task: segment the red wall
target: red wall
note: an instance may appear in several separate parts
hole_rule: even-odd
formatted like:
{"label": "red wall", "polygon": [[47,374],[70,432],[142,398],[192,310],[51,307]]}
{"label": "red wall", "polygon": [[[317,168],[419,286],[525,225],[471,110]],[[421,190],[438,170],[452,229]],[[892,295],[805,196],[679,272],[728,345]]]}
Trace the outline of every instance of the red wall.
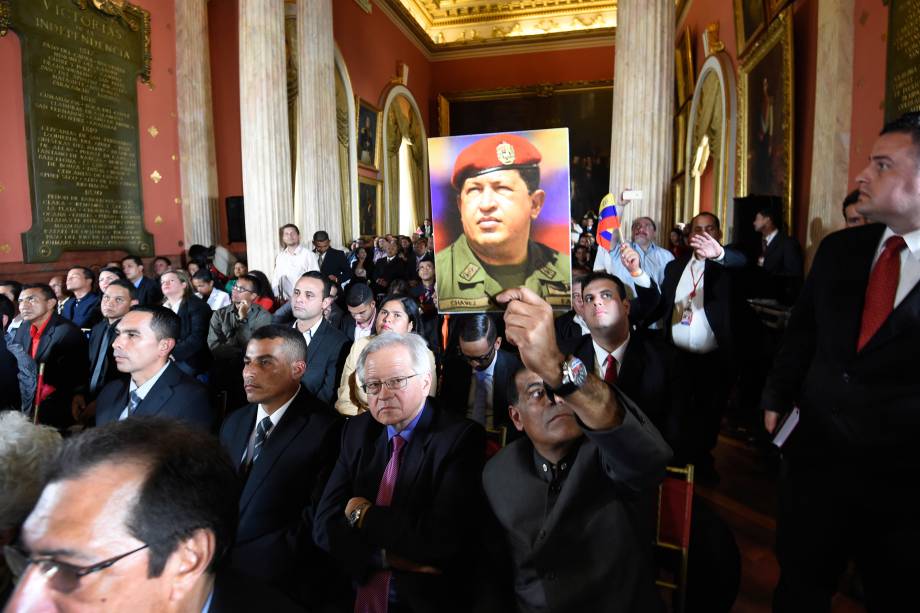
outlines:
{"label": "red wall", "polygon": [[[150,11],[152,27],[152,89],[138,81],[138,105],[140,140],[140,161],[144,207],[145,227],[154,234],[156,253],[175,254],[182,250],[182,221],[175,199],[180,197],[175,69],[174,0],[134,0],[135,4]],[[20,234],[31,226],[31,210],[27,166],[20,49],[18,38],[12,34],[0,40],[0,133],[6,137],[0,150],[0,210],[3,214],[0,226],[0,275],[29,279],[46,279],[51,271],[60,271],[77,262],[93,265],[121,256],[121,252],[103,251],[66,253],[57,263],[22,265],[22,248]],[[156,185],[148,176],[155,170],[164,178]],[[159,134],[154,138],[146,130],[155,125]]]}
{"label": "red wall", "polygon": [[854,21],[853,78],[853,89],[849,181],[849,188],[855,188],[855,176],[866,166],[871,147],[883,125],[884,120],[885,66],[887,51],[888,7],[880,0],[855,0]]}
{"label": "red wall", "polygon": [[239,13],[237,0],[211,0],[208,5],[209,50],[210,54],[212,89],[212,114],[215,133],[216,162],[218,181],[218,201],[220,228],[222,242],[227,236],[226,197],[243,195],[242,176],[239,71]]}

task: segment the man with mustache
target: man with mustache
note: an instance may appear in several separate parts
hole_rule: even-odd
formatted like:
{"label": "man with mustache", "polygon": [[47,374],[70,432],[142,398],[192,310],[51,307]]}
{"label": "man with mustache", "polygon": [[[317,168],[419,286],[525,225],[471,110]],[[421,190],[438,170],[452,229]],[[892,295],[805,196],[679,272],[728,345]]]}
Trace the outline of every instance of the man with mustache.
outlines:
{"label": "man with mustache", "polygon": [[506,338],[519,349],[524,366],[515,373],[509,385],[509,415],[516,428],[527,434],[500,451],[484,468],[483,484],[491,509],[506,535],[513,564],[515,598],[518,611],[619,611],[654,612],[663,610],[652,571],[652,534],[642,512],[654,498],[672,452],[650,421],[615,385],[606,382],[576,357],[563,354],[556,345],[551,307],[527,288],[513,288],[497,297],[508,305],[504,316]]}
{"label": "man with mustache", "polygon": [[457,194],[457,203],[464,233],[447,248],[439,250],[435,257],[439,309],[454,311],[475,311],[498,310],[494,297],[505,288],[525,286],[554,306],[570,307],[570,279],[569,264],[561,253],[531,239],[531,224],[540,215],[547,193],[539,187],[541,154],[529,140],[517,134],[497,134],[480,139],[462,151],[455,162],[451,183]]}

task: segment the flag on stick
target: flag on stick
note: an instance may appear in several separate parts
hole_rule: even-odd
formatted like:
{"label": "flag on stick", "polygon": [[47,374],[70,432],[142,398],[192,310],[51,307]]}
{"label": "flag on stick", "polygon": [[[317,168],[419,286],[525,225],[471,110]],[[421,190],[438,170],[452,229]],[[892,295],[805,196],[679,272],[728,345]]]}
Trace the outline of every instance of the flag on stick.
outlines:
{"label": "flag on stick", "polygon": [[599,247],[609,251],[614,243],[614,232],[618,231],[620,225],[620,221],[616,207],[616,197],[612,194],[607,194],[602,200],[600,204],[596,241]]}

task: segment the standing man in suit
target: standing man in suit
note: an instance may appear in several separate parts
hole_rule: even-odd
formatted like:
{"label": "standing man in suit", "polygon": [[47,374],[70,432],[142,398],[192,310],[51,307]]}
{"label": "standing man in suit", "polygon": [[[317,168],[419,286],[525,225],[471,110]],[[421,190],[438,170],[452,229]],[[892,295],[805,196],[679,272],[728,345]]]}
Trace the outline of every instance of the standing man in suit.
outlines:
{"label": "standing man in suit", "polygon": [[691,220],[691,252],[669,263],[665,270],[660,303],[649,320],[656,321],[664,316],[665,336],[677,350],[676,367],[681,376],[696,383],[680,396],[681,404],[674,408],[681,440],[676,442],[675,463],[695,463],[699,480],[713,482],[718,480],[711,451],[715,447],[722,417],[737,373],[737,366],[747,344],[746,339],[753,324],[753,315],[744,300],[740,285],[733,276],[733,269],[743,269],[746,260],[743,254],[720,244],[722,234],[719,219],[709,212],[699,214]]}
{"label": "standing man in suit", "polygon": [[302,379],[304,387],[319,400],[332,407],[337,392],[339,379],[351,344],[343,332],[332,327],[323,316],[323,311],[333,299],[330,295],[331,281],[316,270],[303,274],[294,287],[291,303],[296,320],[293,325],[303,336],[307,344],[307,368]]}
{"label": "standing man in suit", "polygon": [[804,266],[802,251],[798,241],[781,230],[778,213],[768,207],[756,212],[753,224],[755,231],[761,234],[761,250],[756,260],[757,266],[763,273],[758,289],[758,296],[774,299],[785,305],[792,305],[798,296],[803,282]]}
{"label": "standing man in suit", "polygon": [[474,575],[482,564],[481,551],[476,545],[484,510],[479,482],[484,454],[484,432],[479,425],[437,408],[426,401],[433,378],[426,343],[419,335],[388,332],[375,337],[362,352],[358,364],[358,376],[368,395],[369,409],[346,423],[340,456],[319,505],[314,530],[317,544],[329,551],[341,563],[357,586],[354,611],[471,611],[479,591]]}
{"label": "standing man in suit", "polygon": [[133,284],[137,290],[137,298],[139,306],[157,306],[163,303],[163,295],[158,281],[149,278],[144,275],[144,268],[143,261],[139,256],[129,255],[122,259],[122,268],[127,278]]}
{"label": "standing man in suit", "polygon": [[331,247],[329,237],[326,231],[321,230],[314,233],[313,238],[314,252],[316,256],[320,272],[334,283],[343,286],[351,279],[352,271],[344,252]]}
{"label": "standing man in suit", "polygon": [[132,307],[137,305],[136,289],[129,281],[117,280],[109,284],[102,297],[101,308],[104,319],[93,327],[89,341],[89,375],[88,386],[84,385],[73,397],[72,410],[74,419],[80,421],[95,414],[95,399],[106,384],[115,379],[127,380],[128,376],[118,370],[114,359],[112,344],[116,335],[116,326]]}
{"label": "standing man in suit", "polygon": [[829,611],[831,598],[849,556],[854,556],[863,581],[868,611],[902,611],[917,599],[912,569],[920,537],[920,500],[912,490],[920,464],[916,450],[920,434],[917,411],[920,401],[917,367],[920,351],[920,112],[910,112],[886,125],[872,148],[868,165],[857,177],[860,193],[857,209],[876,223],[831,234],[821,243],[798,304],[793,311],[762,400],[767,430],[774,431],[779,415],[800,407],[800,421],[784,448],[787,472],[781,484],[777,544],[781,575],[774,599],[775,611]]}
{"label": "standing man in suit", "polygon": [[[510,381],[510,416],[517,429],[527,434],[500,451],[486,467],[482,478],[488,501],[506,536],[512,555],[516,604],[520,611],[627,611],[639,613],[663,611],[653,572],[651,524],[642,516],[655,497],[671,452],[662,437],[638,407],[574,356],[565,356],[556,345],[551,306],[527,288],[514,288],[501,293],[496,299],[507,307],[504,315],[508,340],[519,348],[524,365]],[[585,286],[593,291],[598,283]]]}
{"label": "standing man in suit", "polygon": [[269,325],[255,331],[247,346],[243,369],[243,383],[249,405],[230,414],[220,430],[221,443],[238,466],[244,483],[240,504],[240,521],[229,564],[239,572],[272,584],[306,606],[320,603],[328,580],[320,570],[330,565],[312,541],[312,516],[338,455],[341,422],[337,415],[315,399],[300,383],[306,367],[307,346],[301,334],[287,326]]}
{"label": "standing man in suit", "polygon": [[80,266],[69,269],[66,279],[66,289],[74,296],[69,300],[67,300],[61,312],[61,316],[71,321],[79,328],[91,328],[102,319],[100,307],[100,295],[93,291],[95,275],[91,269]]}
{"label": "standing man in suit", "polygon": [[376,305],[373,292],[369,286],[363,283],[355,283],[350,285],[346,293],[346,306],[348,313],[342,320],[342,332],[353,342],[366,337],[372,336],[375,332],[374,328],[377,312]]}
{"label": "standing man in suit", "polygon": [[459,340],[460,355],[453,358],[445,365],[443,397],[446,401],[443,407],[457,410],[470,419],[482,425],[489,431],[504,427],[511,433],[512,425],[507,415],[508,400],[506,383],[517,369],[518,360],[512,353],[500,350],[502,338],[498,337],[495,324],[487,314],[471,314],[464,321]]}
{"label": "standing man in suit", "polygon": [[39,421],[63,430],[73,424],[71,409],[73,395],[76,389],[88,379],[87,344],[85,335],[73,323],[56,314],[56,299],[51,288],[44,284],[23,284],[19,297],[19,308],[23,321],[13,338],[39,366],[44,365],[43,383],[37,394]]}
{"label": "standing man in suit", "polygon": [[212,409],[205,386],[181,371],[170,358],[180,332],[180,319],[170,309],[163,307],[136,307],[125,315],[116,327],[116,337],[113,343],[113,354],[119,372],[130,374],[130,380],[114,380],[104,387],[97,400],[96,423],[100,425],[134,416],[154,416],[178,419],[207,431],[215,425],[216,417]]}

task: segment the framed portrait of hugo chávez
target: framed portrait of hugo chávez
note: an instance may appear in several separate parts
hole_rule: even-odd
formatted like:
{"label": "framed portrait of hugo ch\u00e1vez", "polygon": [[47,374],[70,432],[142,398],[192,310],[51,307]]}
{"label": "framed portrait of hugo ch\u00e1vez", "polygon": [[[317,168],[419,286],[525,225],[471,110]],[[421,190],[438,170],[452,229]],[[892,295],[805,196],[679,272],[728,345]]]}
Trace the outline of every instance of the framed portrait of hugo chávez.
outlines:
{"label": "framed portrait of hugo ch\u00e1vez", "polygon": [[765,5],[765,0],[733,0],[734,5],[735,25],[737,45],[737,53],[739,58],[748,52],[751,45],[755,40],[765,29],[768,23]]}
{"label": "framed portrait of hugo ch\u00e1vez", "polygon": [[382,126],[380,109],[361,98],[357,98],[356,102],[357,112],[357,159],[360,166],[377,171],[379,167],[379,156]]}
{"label": "framed portrait of hugo ch\u00e1vez", "polygon": [[375,236],[379,234],[383,226],[382,195],[382,181],[359,175],[358,180],[359,220],[359,231],[361,236]]}
{"label": "framed portrait of hugo ch\u00e1vez", "polygon": [[780,197],[784,204],[783,218],[789,228],[792,222],[793,156],[794,122],[793,107],[793,38],[791,9],[787,9],[777,16],[766,33],[741,63],[738,86],[739,95],[736,191],[737,196],[768,195]]}
{"label": "framed portrait of hugo ch\u00e1vez", "polygon": [[569,145],[567,128],[432,138],[428,140],[429,169],[439,312],[458,313],[500,311],[503,307],[494,298],[505,289],[522,286],[533,290],[556,309],[570,309],[571,271],[569,233],[570,209]]}

